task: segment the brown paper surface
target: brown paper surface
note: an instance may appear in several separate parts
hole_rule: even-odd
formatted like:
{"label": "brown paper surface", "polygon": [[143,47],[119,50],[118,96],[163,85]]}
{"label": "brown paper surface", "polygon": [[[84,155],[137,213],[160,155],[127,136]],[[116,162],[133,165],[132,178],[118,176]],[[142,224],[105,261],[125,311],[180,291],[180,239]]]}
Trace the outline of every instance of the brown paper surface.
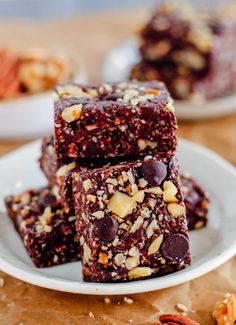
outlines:
{"label": "brown paper surface", "polygon": [[[221,267],[200,278],[179,286],[155,292],[132,295],[133,304],[124,303],[122,296],[111,297],[111,304],[104,304],[104,297],[79,295],[58,292],[41,288],[22,282],[2,273],[0,275],[5,281],[4,287],[0,289],[0,325],[34,325],[121,324],[153,324],[157,321],[160,310],[164,312],[178,312],[175,308],[176,303],[184,303],[190,311],[189,315],[203,325],[215,324],[210,315],[215,302],[223,296],[225,292],[236,291],[236,257]],[[101,64],[107,51],[114,46],[128,38],[139,25],[143,18],[143,11],[136,12],[114,12],[107,14],[49,22],[36,23],[16,21],[0,22],[0,28],[1,32],[0,39],[1,44],[7,44],[15,46],[40,45],[48,45],[52,47],[60,47],[71,53],[79,53],[84,60],[89,72],[90,81],[101,81]],[[214,150],[236,165],[236,114],[227,117],[206,121],[179,124],[179,135],[183,137],[202,144]],[[17,142],[13,141],[7,142],[0,141],[0,154],[4,154],[22,145],[24,141]]]}

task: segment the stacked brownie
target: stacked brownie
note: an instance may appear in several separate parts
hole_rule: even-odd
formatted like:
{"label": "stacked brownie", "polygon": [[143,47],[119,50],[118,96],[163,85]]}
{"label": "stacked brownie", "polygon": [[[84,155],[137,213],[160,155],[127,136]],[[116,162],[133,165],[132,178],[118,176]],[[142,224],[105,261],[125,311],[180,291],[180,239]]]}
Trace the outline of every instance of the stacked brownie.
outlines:
{"label": "stacked brownie", "polygon": [[176,133],[177,125],[172,100],[163,83],[156,82],[127,82],[116,84],[103,84],[96,86],[82,86],[74,84],[59,85],[55,92],[55,106],[54,137],[46,137],[43,142],[40,165],[48,180],[48,187],[37,191],[29,191],[21,195],[7,198],[6,203],[9,214],[13,220],[35,265],[41,267],[77,260],[82,256],[84,281],[103,282],[133,280],[153,276],[159,276],[183,269],[190,264],[189,241],[185,202],[189,204],[187,214],[191,223],[191,228],[201,228],[206,222],[208,198],[193,180],[185,175],[181,179],[184,190],[184,197],[180,188],[179,167],[175,156],[176,146]]}
{"label": "stacked brownie", "polygon": [[152,17],[142,29],[139,34],[140,40],[140,47],[141,61],[133,67],[130,76],[131,79],[143,80],[161,80],[166,83],[171,94],[175,99],[208,99],[218,97],[223,95],[234,87],[236,82],[236,51],[234,45],[236,41],[236,24],[235,20],[226,15],[221,15],[215,12],[204,12],[188,6],[178,6],[167,4],[162,4],[155,12]]}

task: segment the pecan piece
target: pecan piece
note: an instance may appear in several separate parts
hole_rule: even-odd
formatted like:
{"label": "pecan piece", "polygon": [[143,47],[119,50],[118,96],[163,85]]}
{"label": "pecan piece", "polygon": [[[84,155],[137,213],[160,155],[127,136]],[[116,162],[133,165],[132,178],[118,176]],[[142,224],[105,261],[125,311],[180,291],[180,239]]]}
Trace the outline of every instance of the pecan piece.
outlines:
{"label": "pecan piece", "polygon": [[[161,323],[159,325],[163,324],[172,325],[200,325],[199,323],[188,318],[177,314],[165,314],[160,316],[160,321]],[[159,324],[155,324],[157,325]]]}
{"label": "pecan piece", "polygon": [[236,318],[236,293],[233,294],[227,293],[222,300],[217,302],[214,308],[213,313],[213,317],[216,321],[218,325],[222,325],[227,324],[231,325],[235,324]]}

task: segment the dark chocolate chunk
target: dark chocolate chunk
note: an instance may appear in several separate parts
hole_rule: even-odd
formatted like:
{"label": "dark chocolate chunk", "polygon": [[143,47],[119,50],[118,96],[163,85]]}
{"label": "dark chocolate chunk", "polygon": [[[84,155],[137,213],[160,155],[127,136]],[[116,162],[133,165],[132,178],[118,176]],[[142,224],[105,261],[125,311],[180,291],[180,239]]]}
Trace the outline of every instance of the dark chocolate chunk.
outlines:
{"label": "dark chocolate chunk", "polygon": [[43,207],[47,207],[50,206],[52,208],[56,208],[58,206],[58,202],[56,196],[52,194],[47,191],[42,191],[42,192],[39,197],[39,205]]}
{"label": "dark chocolate chunk", "polygon": [[117,233],[118,229],[119,226],[117,221],[113,218],[110,216],[106,216],[105,218],[99,219],[94,222],[94,227],[96,235],[102,240],[106,241],[110,241],[114,239]]}
{"label": "dark chocolate chunk", "polygon": [[187,254],[189,251],[189,241],[184,235],[180,234],[174,234],[170,236],[163,242],[163,243],[161,247],[161,251],[164,258],[168,259],[176,263],[184,259],[184,258]]}
{"label": "dark chocolate chunk", "polygon": [[141,172],[146,181],[152,186],[159,186],[163,181],[166,177],[167,173],[167,168],[165,164],[163,162],[159,161],[155,161],[151,160],[153,161],[146,161],[141,167]]}

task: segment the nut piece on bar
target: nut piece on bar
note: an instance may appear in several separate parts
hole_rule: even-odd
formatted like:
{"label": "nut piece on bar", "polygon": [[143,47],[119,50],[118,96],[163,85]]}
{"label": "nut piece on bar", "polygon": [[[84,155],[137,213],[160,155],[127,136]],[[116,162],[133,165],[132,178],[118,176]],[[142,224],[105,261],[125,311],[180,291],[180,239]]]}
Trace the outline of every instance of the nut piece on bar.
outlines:
{"label": "nut piece on bar", "polygon": [[48,188],[46,187],[39,190],[31,190],[15,196],[8,196],[5,201],[7,211],[14,224],[17,231],[21,237],[25,247],[35,266],[42,268],[74,261],[79,260],[80,256],[80,250],[78,242],[77,235],[75,228],[75,216],[66,214],[63,210],[60,200],[57,197],[57,192],[56,188]]}
{"label": "nut piece on bar", "polygon": [[148,154],[156,154],[164,156],[171,155],[175,152],[176,146],[176,134],[177,124],[174,109],[173,102],[168,92],[163,83],[155,81],[151,82],[133,82],[135,81],[112,84],[101,84],[97,86],[84,86],[72,84],[58,85],[55,91],[54,117],[55,121],[55,151],[58,160],[73,158],[79,159],[84,158],[137,157],[144,156]]}
{"label": "nut piece on bar", "polygon": [[159,276],[180,270],[190,265],[189,243],[185,208],[180,189],[178,174],[178,165],[175,158],[163,158],[152,157],[122,165],[90,170],[78,173],[72,172],[74,201],[77,218],[77,229],[82,251],[83,276],[85,281],[101,282],[133,280],[153,276]]}
{"label": "nut piece on bar", "polygon": [[166,83],[171,94],[174,98],[181,99],[194,99],[199,100],[213,98],[221,96],[234,87],[236,80],[235,58],[236,52],[234,45],[236,38],[236,21],[213,11],[202,11],[190,6],[181,6],[170,4],[162,4],[143,28],[140,32],[140,48],[141,60],[133,68],[129,78],[142,81],[145,80],[161,80]]}
{"label": "nut piece on bar", "polygon": [[210,202],[208,193],[187,173],[182,172],[180,179],[181,190],[183,195],[184,201],[186,208],[186,212],[189,230],[202,228],[202,227],[206,226],[208,219],[208,214],[209,202]]}

